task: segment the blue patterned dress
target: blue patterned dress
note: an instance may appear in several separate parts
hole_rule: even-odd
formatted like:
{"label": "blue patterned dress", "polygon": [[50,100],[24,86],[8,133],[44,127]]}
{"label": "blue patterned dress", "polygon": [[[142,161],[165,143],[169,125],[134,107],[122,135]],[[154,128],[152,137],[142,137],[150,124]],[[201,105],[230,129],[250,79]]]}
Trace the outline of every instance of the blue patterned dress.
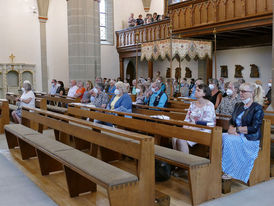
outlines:
{"label": "blue patterned dress", "polygon": [[[249,179],[254,163],[254,162],[258,155],[260,142],[259,140],[255,141],[251,141],[247,140],[245,136],[241,133],[238,135],[232,135],[227,133],[223,133],[222,138],[223,142],[222,143],[222,166],[223,172],[229,175],[235,179],[237,179],[247,183]],[[236,120],[236,124],[238,127],[241,126],[241,118],[245,112],[243,112],[237,116]]]}

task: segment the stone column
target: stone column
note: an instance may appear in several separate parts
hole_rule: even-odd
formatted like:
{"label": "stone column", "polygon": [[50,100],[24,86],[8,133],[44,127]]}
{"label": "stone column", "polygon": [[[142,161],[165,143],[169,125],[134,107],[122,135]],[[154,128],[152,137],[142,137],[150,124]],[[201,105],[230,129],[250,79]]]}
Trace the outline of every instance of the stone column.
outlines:
{"label": "stone column", "polygon": [[39,14],[40,30],[40,35],[41,53],[41,64],[42,82],[42,90],[47,92],[48,90],[48,80],[47,61],[47,56],[46,37],[46,23],[48,19],[47,15],[48,15],[49,0],[37,0],[38,10]]}
{"label": "stone column", "polygon": [[100,41],[99,18],[99,2],[92,0],[67,0],[68,18],[68,38],[69,60],[69,79],[82,80],[84,81],[89,80],[94,81],[97,76],[101,76],[101,58]]}

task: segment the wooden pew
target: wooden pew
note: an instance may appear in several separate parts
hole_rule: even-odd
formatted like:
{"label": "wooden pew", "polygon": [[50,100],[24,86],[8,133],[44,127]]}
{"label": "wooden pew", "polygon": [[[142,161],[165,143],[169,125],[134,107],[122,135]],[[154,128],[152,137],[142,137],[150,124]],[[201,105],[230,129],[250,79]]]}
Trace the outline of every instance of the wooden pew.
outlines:
{"label": "wooden pew", "polygon": [[[89,118],[111,123],[126,130],[133,130],[137,132],[146,133],[153,135],[160,135],[169,138],[175,137],[178,138],[193,141],[209,147],[209,159],[196,156],[171,149],[157,145],[155,145],[155,158],[169,163],[170,164],[187,169],[189,173],[188,180],[191,196],[192,204],[195,205],[211,199],[220,197],[221,193],[221,146],[222,142],[221,135],[221,127],[209,127],[190,124],[180,121],[170,121],[154,119],[144,115],[118,112],[114,112],[116,115],[109,114],[110,110],[90,108],[93,111],[89,111],[74,107],[68,107],[68,114],[82,118]],[[200,131],[184,128],[181,126],[191,126],[202,129],[208,129],[212,133],[208,133]],[[126,118],[125,115],[134,117],[132,118]],[[208,188],[211,188],[209,192]]]}
{"label": "wooden pew", "polygon": [[52,103],[47,105],[47,110],[55,112],[62,114],[66,114],[67,110],[67,108],[66,108],[69,103],[76,103],[80,102],[80,98],[74,98],[65,96],[55,95],[44,95],[43,98],[45,98],[48,103]]}
{"label": "wooden pew", "polygon": [[[258,157],[255,162],[248,184],[248,186],[251,186],[261,182],[269,180],[269,176],[270,170],[269,166],[270,158],[270,124],[269,120],[264,120],[262,127],[262,132],[261,147],[259,152]],[[162,120],[154,119],[148,116],[138,114],[126,113],[126,115],[129,115],[135,118],[141,119],[149,121],[154,121],[160,123],[167,124],[175,126],[182,126],[187,124],[186,122],[170,119],[172,120]],[[150,126],[150,131],[149,129],[145,130],[146,124],[151,124],[146,122],[143,126],[141,123],[136,124],[139,125],[133,129],[138,130],[152,134],[160,135],[168,137],[163,131],[157,132],[158,128],[163,126]],[[217,126],[222,126],[228,129],[229,121],[230,116],[224,115],[218,115]],[[102,109],[92,108],[90,110],[99,111],[103,111]],[[110,121],[114,117],[109,117],[109,120],[106,118],[101,121]],[[74,110],[73,113],[69,107],[69,109],[68,114],[76,113]],[[125,113],[113,112],[119,115],[125,115]],[[123,127],[119,122],[113,122],[113,124],[119,125]],[[260,172],[261,168],[263,168],[264,172]],[[131,126],[128,127],[124,127],[129,129],[133,127]],[[127,123],[130,124],[128,121],[131,121],[127,119]],[[157,128],[154,131],[153,128]],[[171,130],[166,130],[169,131]],[[172,136],[175,137],[177,136]]]}
{"label": "wooden pew", "polygon": [[[137,160],[137,175],[135,176],[95,158],[47,137],[36,132],[21,125],[9,125],[5,127],[6,135],[9,147],[11,149],[19,145],[23,160],[37,155],[39,160],[42,175],[47,175],[51,172],[56,171],[61,169],[60,165],[64,165],[68,187],[71,197],[77,196],[81,193],[89,191],[96,191],[96,183],[107,190],[110,205],[128,206],[129,205],[137,206],[141,204],[146,206],[150,206],[154,204],[154,143],[153,138],[147,136],[125,131],[115,128],[105,126],[56,113],[38,109],[24,108],[22,112],[23,123],[28,126],[30,120],[40,124],[40,129],[43,125],[76,137],[118,152],[131,157]],[[103,131],[103,133],[98,133],[92,129]],[[32,112],[27,111],[32,110]]]}
{"label": "wooden pew", "polygon": [[5,99],[1,99],[0,102],[0,108],[1,112],[0,121],[0,132],[1,134],[4,133],[4,127],[5,125],[10,123],[9,110],[9,105],[7,100]]}
{"label": "wooden pew", "polygon": [[[265,111],[264,116],[264,118],[270,120],[271,124],[271,127],[273,127],[274,127],[274,112],[269,111]],[[270,174],[271,172],[271,177],[274,177],[274,159],[271,159],[270,170],[271,170]],[[271,128],[271,141],[270,145],[271,143],[274,144],[274,132],[273,128]]]}

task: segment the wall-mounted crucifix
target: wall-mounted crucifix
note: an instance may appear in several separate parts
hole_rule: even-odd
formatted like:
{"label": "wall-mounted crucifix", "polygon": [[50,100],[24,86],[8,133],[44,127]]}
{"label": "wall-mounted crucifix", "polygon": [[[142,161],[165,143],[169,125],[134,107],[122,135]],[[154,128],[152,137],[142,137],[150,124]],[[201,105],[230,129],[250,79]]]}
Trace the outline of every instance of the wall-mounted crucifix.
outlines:
{"label": "wall-mounted crucifix", "polygon": [[12,52],[11,55],[8,57],[11,59],[11,63],[14,63],[14,59],[15,57]]}

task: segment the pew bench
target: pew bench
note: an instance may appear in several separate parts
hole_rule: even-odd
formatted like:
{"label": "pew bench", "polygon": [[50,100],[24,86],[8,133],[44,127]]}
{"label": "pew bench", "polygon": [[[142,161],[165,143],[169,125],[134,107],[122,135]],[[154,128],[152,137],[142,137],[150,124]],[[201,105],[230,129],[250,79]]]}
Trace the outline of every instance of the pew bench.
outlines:
{"label": "pew bench", "polygon": [[[221,128],[219,127],[208,127],[179,122],[169,121],[159,120],[141,115],[111,111],[113,113],[118,115],[109,114],[109,110],[94,108],[90,108],[90,111],[74,107],[68,107],[68,114],[74,116],[81,118],[89,118],[111,123],[127,131],[132,130],[139,132],[147,133],[151,135],[161,135],[167,138],[175,137],[180,139],[184,139],[197,142],[210,148],[210,152],[209,159],[185,153],[157,145],[154,146],[155,154],[155,158],[166,162],[173,165],[187,169],[189,173],[188,178],[192,204],[196,205],[211,199],[221,197],[221,191]],[[208,133],[196,130],[186,129],[181,126],[186,125],[211,130],[211,133]],[[125,115],[134,117],[132,118],[126,118]],[[207,188],[211,188],[210,192]]]}
{"label": "pew bench", "polygon": [[[65,115],[39,109],[27,108],[24,107],[22,111],[22,123],[29,126],[31,121],[32,121],[39,125],[38,129],[41,133],[43,127],[46,126],[53,129],[58,132],[56,138],[62,134],[74,137],[90,143],[91,146],[96,145],[111,151],[125,155],[137,160],[137,167],[136,176],[138,177],[138,181],[134,185],[126,184],[129,186],[116,188],[108,193],[110,201],[112,201],[115,206],[119,201],[119,205],[140,205],[140,201],[145,206],[149,206],[154,204],[155,191],[154,182],[154,139],[151,137],[130,132],[115,128],[110,127]],[[93,154],[93,149],[90,154],[94,157],[98,157]],[[120,136],[119,138],[111,134],[116,134]],[[99,134],[99,130],[104,132],[100,133]]]}
{"label": "pew bench", "polygon": [[7,123],[8,125],[10,121],[9,112],[9,105],[7,100],[5,99],[1,99],[0,102],[0,109],[1,113],[0,118],[0,132],[1,134],[4,133],[4,127]]}
{"label": "pew bench", "polygon": [[[138,181],[138,177],[125,171],[104,162],[89,155],[50,138],[26,127],[26,126],[13,124],[15,125],[6,125],[5,130],[7,141],[15,143],[17,140],[20,148],[23,161],[37,155],[38,157],[41,173],[43,175],[47,175],[51,172],[62,170],[64,169],[69,192],[70,196],[73,197],[80,195],[79,194],[91,191],[95,193],[97,184],[106,189],[108,193],[110,204],[114,206],[123,205],[138,205],[129,203],[134,199],[126,199],[127,204],[123,203],[123,199],[118,200],[121,197],[125,198],[127,194],[130,197],[129,193],[134,190]],[[14,144],[9,143],[9,148],[12,149]]]}

